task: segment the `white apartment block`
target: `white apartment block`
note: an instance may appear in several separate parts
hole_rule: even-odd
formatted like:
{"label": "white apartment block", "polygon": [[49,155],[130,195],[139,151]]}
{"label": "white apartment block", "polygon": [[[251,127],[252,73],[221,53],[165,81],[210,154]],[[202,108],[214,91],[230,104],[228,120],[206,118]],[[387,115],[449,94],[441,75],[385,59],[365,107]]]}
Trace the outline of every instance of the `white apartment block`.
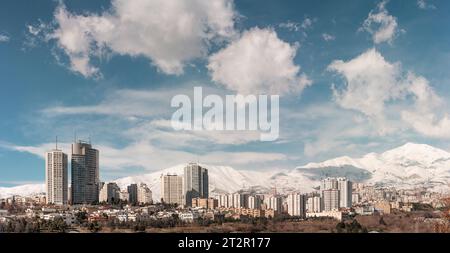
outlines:
{"label": "white apartment block", "polygon": [[248,196],[247,200],[247,204],[249,209],[260,209],[261,207],[262,200],[261,196],[257,195],[255,196]]}
{"label": "white apartment block", "polygon": [[337,178],[338,188],[340,196],[339,197],[339,207],[348,208],[350,208],[352,205],[352,182],[351,182],[345,178]]}
{"label": "white apartment block", "polygon": [[60,150],[56,149],[46,153],[45,157],[46,167],[46,203],[49,204],[64,205],[68,203],[68,159],[67,155]]}
{"label": "white apartment block", "polygon": [[297,193],[293,193],[288,195],[287,200],[288,214],[292,216],[304,218],[306,217],[306,195],[301,194]]}
{"label": "white apartment block", "polygon": [[311,196],[313,197],[309,197],[307,201],[307,212],[314,213],[322,212],[323,210],[323,202],[321,197],[319,196]]}
{"label": "white apartment block", "polygon": [[325,178],[327,179],[323,179],[321,182],[320,190],[322,191],[325,190],[334,189],[338,189],[338,182],[336,178]]}
{"label": "white apartment block", "polygon": [[268,209],[273,209],[275,212],[280,213],[282,212],[282,208],[283,202],[282,204],[283,198],[279,196],[270,196],[264,200],[264,202],[267,206]]}
{"label": "white apartment block", "polygon": [[231,206],[230,202],[229,201],[229,195],[227,194],[223,194],[218,196],[218,203],[219,207],[230,208]]}

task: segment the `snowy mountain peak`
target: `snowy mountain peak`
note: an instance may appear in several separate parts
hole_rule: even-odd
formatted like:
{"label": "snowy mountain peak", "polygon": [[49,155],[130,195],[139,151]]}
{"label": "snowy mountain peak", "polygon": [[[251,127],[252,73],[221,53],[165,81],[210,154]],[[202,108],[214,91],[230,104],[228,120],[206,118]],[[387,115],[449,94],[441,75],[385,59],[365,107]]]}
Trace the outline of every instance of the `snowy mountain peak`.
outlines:
{"label": "snowy mountain peak", "polygon": [[432,163],[437,160],[450,158],[450,153],[445,151],[426,144],[407,143],[407,144],[391,150],[385,152],[380,155],[384,158],[391,160],[410,160],[422,163],[428,164],[428,165]]}
{"label": "snowy mountain peak", "polygon": [[429,153],[433,153],[443,155],[450,155],[448,152],[438,148],[425,144],[419,144],[409,142],[399,147],[392,150],[386,152],[398,151],[397,152],[411,153],[414,152]]}
{"label": "snowy mountain peak", "polygon": [[[327,176],[337,177],[344,176],[355,182],[359,182],[403,188],[428,187],[437,190],[448,190],[450,181],[450,153],[440,149],[424,144],[408,143],[402,146],[380,153],[369,153],[360,158],[355,158],[344,156],[318,163],[312,163],[289,170],[258,171],[254,170],[237,170],[231,167],[202,164],[199,165],[208,169],[210,194],[212,196],[223,193],[231,193],[245,189],[269,193],[271,188],[276,187],[278,192],[290,192],[294,191],[307,192],[313,191],[319,184],[320,180]],[[124,190],[129,184],[142,182],[147,184],[153,192],[153,199],[157,201],[160,199],[160,177],[166,173],[183,175],[183,168],[188,164],[181,164],[176,166],[142,175],[126,177],[114,180]],[[45,189],[43,184],[36,185],[20,186],[12,188],[0,188],[0,197],[15,195],[29,195],[36,192],[41,192]]]}

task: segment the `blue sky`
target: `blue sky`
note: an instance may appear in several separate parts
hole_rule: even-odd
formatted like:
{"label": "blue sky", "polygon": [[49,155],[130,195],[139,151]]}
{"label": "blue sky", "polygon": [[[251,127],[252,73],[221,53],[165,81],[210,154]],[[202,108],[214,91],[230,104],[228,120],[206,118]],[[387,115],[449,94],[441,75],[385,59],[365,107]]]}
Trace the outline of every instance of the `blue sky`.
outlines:
{"label": "blue sky", "polygon": [[[105,180],[153,171],[196,159],[211,164],[229,165],[241,169],[270,169],[289,168],[342,155],[359,156],[369,152],[380,152],[410,142],[427,143],[449,151],[450,125],[447,102],[450,95],[450,34],[448,30],[450,3],[444,0],[408,1],[336,0],[310,1],[241,1],[219,0],[216,5],[197,0],[187,3],[151,0],[134,2],[115,0],[109,1],[2,1],[0,13],[0,187],[40,181],[45,177],[42,154],[53,147],[56,134],[65,152],[70,153],[70,144],[75,134],[82,139],[90,138],[101,153],[101,178]],[[194,86],[202,86],[206,93],[234,94],[246,91],[257,94],[280,88],[289,91],[280,93],[280,139],[274,142],[260,142],[254,133],[176,132],[166,126],[175,108],[170,108],[170,100],[174,94],[191,94]],[[282,60],[271,66],[274,56]]]}

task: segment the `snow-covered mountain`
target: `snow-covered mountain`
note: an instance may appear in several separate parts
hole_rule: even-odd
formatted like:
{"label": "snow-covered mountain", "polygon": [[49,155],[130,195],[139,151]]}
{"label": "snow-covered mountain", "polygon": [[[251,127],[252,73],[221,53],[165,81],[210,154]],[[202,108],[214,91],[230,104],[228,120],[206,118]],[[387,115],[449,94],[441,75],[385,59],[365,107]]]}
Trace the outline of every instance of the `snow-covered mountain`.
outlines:
{"label": "snow-covered mountain", "polygon": [[25,184],[27,185],[23,185],[12,187],[0,187],[0,198],[4,198],[9,197],[15,195],[25,196],[29,196],[34,194],[41,193],[45,192],[45,184]]}
{"label": "snow-covered mountain", "polygon": [[[233,192],[244,189],[256,189],[263,192],[267,192],[276,187],[279,192],[286,192],[295,191],[308,192],[319,186],[319,181],[326,177],[337,177],[344,176],[355,182],[362,182],[377,185],[393,186],[401,188],[427,187],[436,190],[450,190],[450,153],[428,145],[408,143],[400,147],[381,153],[370,153],[360,158],[353,158],[346,156],[333,159],[318,163],[312,163],[289,170],[278,170],[270,172],[265,172],[238,170],[224,166],[213,166],[202,164],[209,170],[210,188],[212,195],[224,192]],[[160,175],[173,172],[182,176],[184,164],[178,166],[142,176],[129,177],[117,180],[121,187],[134,182],[145,182],[150,186],[156,199],[160,199]]]}
{"label": "snow-covered mountain", "polygon": [[[214,195],[218,194],[238,191],[242,189],[246,189],[263,192],[269,191],[271,186],[269,179],[277,173],[271,172],[263,172],[253,171],[237,170],[227,166],[215,166],[203,164],[199,165],[208,169],[210,194]],[[118,184],[120,188],[125,187],[132,183],[138,183],[142,182],[147,184],[152,191],[153,195],[153,199],[157,200],[160,199],[160,179],[161,175],[170,173],[171,174],[183,175],[183,171],[186,164],[181,164],[174,167],[168,168],[160,171],[142,175],[122,178],[114,181]]]}
{"label": "snow-covered mountain", "polygon": [[[319,185],[320,179],[331,176],[344,176],[354,181],[381,185],[394,186],[401,188],[423,187],[432,188],[436,190],[449,190],[450,176],[450,153],[428,145],[408,143],[400,147],[381,153],[371,153],[359,158],[353,158],[346,156],[333,159],[318,163],[312,163],[289,170],[260,171],[238,170],[228,166],[214,166],[205,164],[201,165],[208,169],[211,195],[229,192],[235,192],[243,189],[261,192],[268,192],[275,186],[279,192],[287,192],[294,191],[309,192]],[[185,164],[180,165],[147,174],[122,178],[115,180],[122,189],[132,183],[142,182],[147,184],[153,192],[153,199],[160,200],[160,175],[169,173],[182,175]],[[0,188],[0,197],[9,196],[13,194],[24,195],[43,191],[43,185],[27,185],[10,188]]]}
{"label": "snow-covered mountain", "polygon": [[303,172],[311,175],[321,176],[328,175],[332,176],[336,174],[342,175],[346,175],[353,180],[376,184],[389,185],[404,188],[422,186],[430,188],[448,188],[450,181],[450,153],[440,149],[428,145],[420,144],[408,143],[400,147],[385,152],[380,154],[374,153],[370,153],[360,158],[341,157],[318,163],[311,163],[298,168]]}

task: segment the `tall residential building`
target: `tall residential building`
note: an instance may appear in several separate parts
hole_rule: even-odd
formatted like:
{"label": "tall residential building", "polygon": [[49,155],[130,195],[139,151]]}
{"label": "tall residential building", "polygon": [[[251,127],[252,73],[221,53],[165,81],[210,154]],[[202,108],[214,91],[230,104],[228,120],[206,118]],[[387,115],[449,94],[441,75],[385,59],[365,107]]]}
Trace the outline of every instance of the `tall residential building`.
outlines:
{"label": "tall residential building", "polygon": [[99,198],[99,202],[115,203],[116,202],[120,200],[120,189],[116,183],[112,182],[110,183],[104,184],[101,190],[100,191]]}
{"label": "tall residential building", "polygon": [[183,191],[184,195],[184,204],[191,207],[193,198],[209,198],[209,189],[208,170],[202,167],[196,163],[189,163],[184,169],[183,185],[184,189]]}
{"label": "tall residential building", "polygon": [[321,197],[319,196],[312,196],[308,198],[307,203],[307,212],[314,213],[319,213],[323,211],[323,202]]}
{"label": "tall residential building", "polygon": [[161,201],[165,203],[181,205],[183,204],[183,180],[182,176],[167,174],[169,175],[162,175],[161,178]]}
{"label": "tall residential building", "polygon": [[80,141],[72,144],[71,175],[71,187],[72,193],[71,195],[73,204],[89,204],[98,202],[99,192],[98,193],[99,181],[99,151],[92,148],[91,144]]}
{"label": "tall residential building", "polygon": [[339,208],[339,190],[335,189],[328,189],[322,191],[324,211],[329,211],[338,210]]}
{"label": "tall residential building", "polygon": [[262,199],[260,195],[255,195],[257,196],[248,196],[247,201],[248,199],[248,206],[246,206],[250,209],[261,209],[261,207]]}
{"label": "tall residential building", "polygon": [[245,196],[243,194],[235,193],[233,194],[232,195],[232,207],[237,208],[243,208],[245,207],[244,200]]}
{"label": "tall residential building", "polygon": [[306,195],[301,194],[297,193],[293,193],[288,195],[287,200],[287,206],[288,214],[292,216],[304,218],[306,218]]}
{"label": "tall residential building", "polygon": [[337,181],[339,193],[340,194],[339,199],[339,207],[348,208],[352,207],[352,182],[348,180],[345,178],[337,178]]}
{"label": "tall residential building", "polygon": [[271,209],[275,211],[275,213],[279,213],[278,214],[282,212],[282,206],[283,198],[280,196],[271,196],[264,200],[264,201],[267,206],[268,209]]}
{"label": "tall residential building", "polygon": [[142,183],[140,183],[138,184],[137,195],[137,200],[139,204],[151,204],[152,202],[152,193],[151,191],[146,184]]}
{"label": "tall residential building", "polygon": [[325,178],[327,179],[323,179],[321,182],[320,190],[322,191],[325,190],[334,189],[338,189],[338,182],[336,178]]}
{"label": "tall residential building", "polygon": [[138,188],[137,184],[132,184],[128,186],[127,189],[129,196],[129,203],[133,205],[137,205],[138,203]]}
{"label": "tall residential building", "polygon": [[220,207],[227,208],[231,207],[230,203],[229,202],[229,195],[227,194],[221,194],[223,195],[219,195],[218,200],[218,206]]}
{"label": "tall residential building", "polygon": [[45,159],[46,163],[46,203],[49,204],[50,203],[58,205],[64,205],[68,203],[68,160],[67,155],[60,150],[55,149],[51,151],[46,153]]}

